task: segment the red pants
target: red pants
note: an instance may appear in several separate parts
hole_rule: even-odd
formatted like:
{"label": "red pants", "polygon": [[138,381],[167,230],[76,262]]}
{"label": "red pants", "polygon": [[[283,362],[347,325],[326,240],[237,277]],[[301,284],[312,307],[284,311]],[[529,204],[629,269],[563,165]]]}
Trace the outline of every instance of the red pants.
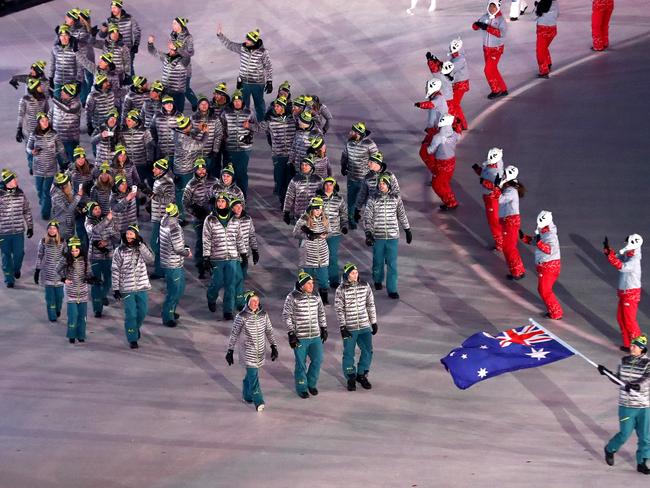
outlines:
{"label": "red pants", "polygon": [[594,50],[599,51],[606,49],[609,45],[608,33],[609,27],[609,23],[614,7],[614,0],[593,0],[592,7],[592,41]]}
{"label": "red pants", "polygon": [[547,262],[541,263],[536,266],[536,270],[538,274],[538,292],[547,309],[550,318],[555,319],[560,319],[563,315],[563,311],[561,306],[553,292],[553,286],[560,274],[561,268],[561,264],[560,260],[553,260]]}
{"label": "red pants", "polygon": [[456,113],[454,115],[458,117],[461,122],[461,126],[463,130],[467,130],[468,126],[461,104],[462,99],[465,93],[469,91],[469,79],[464,81],[457,82],[452,84],[453,92],[453,101],[455,108]]}
{"label": "red pants", "polygon": [[450,184],[455,169],[456,161],[454,156],[452,158],[444,160],[440,160],[433,158],[432,168],[427,164],[432,173],[432,180],[431,185],[433,190],[442,201],[445,206],[453,208],[459,205]]}
{"label": "red pants", "polygon": [[517,247],[519,239],[518,238],[518,234],[520,227],[520,215],[511,215],[499,220],[502,228],[503,248],[503,252],[511,274],[514,278],[524,274],[525,270]]}
{"label": "red pants", "polygon": [[630,347],[631,340],[642,334],[637,321],[637,315],[638,305],[640,301],[641,289],[629,289],[627,290],[618,290],[617,294],[619,298],[617,310],[617,318],[621,331],[624,347]]}
{"label": "red pants", "polygon": [[422,160],[430,171],[433,173],[433,163],[435,159],[433,155],[428,154],[427,149],[430,144],[433,137],[438,130],[434,128],[429,128],[431,129],[427,129],[427,134],[421,144],[421,147],[419,151],[419,155]]}
{"label": "red pants", "polygon": [[552,62],[549,47],[557,33],[557,26],[551,26],[537,25],[536,52],[536,56],[540,74],[544,75],[549,73],[549,66]]}
{"label": "red pants", "polygon": [[497,47],[483,47],[484,56],[485,62],[484,73],[491,90],[494,93],[498,93],[507,91],[507,87],[498,69],[498,63],[504,50],[504,45]]}
{"label": "red pants", "polygon": [[485,194],[484,193],[483,198],[485,206],[487,221],[495,243],[495,248],[500,251],[503,243],[502,230],[498,215],[498,207],[499,209],[498,199]]}

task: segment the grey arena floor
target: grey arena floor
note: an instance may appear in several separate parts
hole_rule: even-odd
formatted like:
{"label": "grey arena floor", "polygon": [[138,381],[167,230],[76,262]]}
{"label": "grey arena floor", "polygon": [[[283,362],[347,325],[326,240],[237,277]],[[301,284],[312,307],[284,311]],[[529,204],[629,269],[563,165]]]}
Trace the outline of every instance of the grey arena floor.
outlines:
{"label": "grey arena floor", "polygon": [[[112,301],[103,319],[88,318],[89,341],[72,347],[65,339],[65,321],[51,326],[46,319],[42,292],[31,280],[38,235],[44,234],[44,222],[36,220],[36,237],[28,242],[23,276],[15,289],[0,291],[0,488],[103,487],[395,487],[532,486],[601,487],[638,486],[647,481],[635,472],[634,437],[621,452],[613,469],[602,461],[602,447],[617,428],[617,389],[580,358],[572,358],[541,368],[505,375],[460,392],[438,361],[473,332],[501,330],[521,325],[544,310],[537,294],[531,251],[522,251],[529,276],[519,283],[507,282],[504,259],[487,249],[489,237],[473,163],[482,161],[491,146],[503,147],[505,162],[516,164],[529,191],[521,206],[524,229],[531,231],[539,209],[553,210],[560,234],[564,266],[556,290],[565,310],[565,320],[542,322],[594,360],[613,367],[620,357],[615,316],[617,274],[599,251],[605,233],[616,243],[634,231],[650,238],[648,143],[650,12],[642,2],[618,1],[612,22],[610,51],[590,52],[590,1],[562,0],[559,33],[552,46],[554,71],[549,81],[536,79],[534,17],[529,13],[509,26],[508,43],[501,65],[511,95],[495,103],[488,101],[479,36],[470,25],[485,9],[479,0],[438,1],[438,11],[429,17],[423,4],[411,18],[397,0],[293,2],[239,0],[230,2],[127,0],[126,7],[140,22],[144,34],[166,35],[173,16],[188,16],[196,45],[193,88],[207,94],[218,80],[234,81],[239,60],[215,38],[217,21],[234,40],[258,26],[273,59],[275,85],[290,79],[294,93],[317,93],[334,114],[335,122],[326,142],[338,173],[338,160],[350,123],[364,119],[398,177],[414,234],[413,245],[400,244],[400,302],[389,300],[383,291],[375,294],[380,317],[369,391],[346,392],[340,368],[341,342],[332,306],[327,313],[331,330],[317,398],[299,399],[293,391],[293,358],[279,314],[284,298],[292,287],[297,266],[295,243],[274,202],[269,149],[261,136],[253,149],[250,206],[262,248],[260,262],[251,272],[249,286],[261,291],[280,340],[280,359],[264,367],[260,378],[268,409],[259,415],[241,402],[241,367],[227,367],[224,358],[230,325],[206,310],[204,285],[188,265],[188,288],[179,310],[183,316],[177,329],[162,328],[159,317],[163,282],[154,282],[140,350],[130,351],[125,343],[121,308]],[[471,90],[463,102],[471,125],[459,144],[454,187],[462,205],[454,215],[440,214],[418,151],[426,116],[411,103],[422,98],[428,72],[423,58],[427,49],[443,57],[450,39],[459,34],[464,38],[471,72]],[[17,101],[20,95],[5,81],[37,59],[48,59],[55,25],[75,2],[57,0],[0,20],[3,54],[0,58],[1,147],[0,166],[15,167],[35,209],[37,202],[21,148],[14,140]],[[361,263],[362,278],[369,279],[370,254],[358,229],[345,237],[340,259]],[[159,63],[140,49],[135,71],[154,80],[159,72]],[[649,332],[650,299],[644,292],[639,312],[641,328]],[[108,1],[87,1],[96,22],[108,11]]]}

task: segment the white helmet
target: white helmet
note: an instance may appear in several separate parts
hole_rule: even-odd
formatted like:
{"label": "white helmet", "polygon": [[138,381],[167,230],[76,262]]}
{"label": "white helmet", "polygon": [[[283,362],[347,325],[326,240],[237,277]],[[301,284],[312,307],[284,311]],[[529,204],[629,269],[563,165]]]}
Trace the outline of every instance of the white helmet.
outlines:
{"label": "white helmet", "polygon": [[[486,5],[486,10],[488,14],[491,19],[495,18],[496,14],[501,10],[501,1],[499,0],[489,0],[487,6]],[[493,14],[489,13],[489,8],[490,4],[495,4],[497,8],[497,11]]]}
{"label": "white helmet", "polygon": [[450,61],[447,61],[443,63],[441,69],[441,73],[446,75],[451,73],[452,72],[454,68],[454,64]]}
{"label": "white helmet", "polygon": [[450,53],[455,53],[459,52],[462,48],[463,46],[463,42],[460,38],[456,38],[451,41],[449,45],[449,49]]}
{"label": "white helmet", "polygon": [[551,212],[546,210],[542,210],[538,215],[536,220],[537,226],[536,232],[538,232],[542,229],[552,224],[553,224],[553,216]]}
{"label": "white helmet", "polygon": [[449,114],[445,114],[439,119],[438,123],[438,127],[443,127],[452,125],[455,119],[454,115]]}
{"label": "white helmet", "polygon": [[442,87],[442,83],[440,79],[436,78],[431,78],[433,79],[428,80],[426,84],[426,96],[429,97],[440,91]]}
{"label": "white helmet", "polygon": [[627,237],[625,241],[626,243],[625,247],[620,250],[618,253],[623,254],[629,251],[633,251],[639,249],[643,243],[643,239],[640,235],[636,234],[632,234]]}
{"label": "white helmet", "polygon": [[506,183],[510,181],[514,181],[517,179],[519,172],[518,168],[512,165],[510,165],[505,168],[504,173],[503,179],[501,181],[499,186],[501,187]]}
{"label": "white helmet", "polygon": [[499,148],[493,147],[495,148],[491,148],[488,152],[487,159],[488,164],[497,164],[501,162],[502,162],[503,154],[503,150]]}

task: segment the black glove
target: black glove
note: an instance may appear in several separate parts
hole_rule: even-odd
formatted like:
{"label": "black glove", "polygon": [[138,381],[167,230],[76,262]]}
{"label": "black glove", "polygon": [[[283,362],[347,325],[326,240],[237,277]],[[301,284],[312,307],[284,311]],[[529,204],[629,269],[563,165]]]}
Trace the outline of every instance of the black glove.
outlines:
{"label": "black glove", "polygon": [[346,235],[348,232],[348,228],[344,226],[345,227],[341,227],[341,230],[342,234]]}
{"label": "black glove", "polygon": [[16,79],[12,77],[9,82],[16,90],[19,88],[19,84],[17,80]]}
{"label": "black glove", "polygon": [[597,369],[601,375],[605,375],[607,371],[607,373],[613,374],[609,369],[602,365],[598,365]]}
{"label": "black glove", "polygon": [[357,208],[355,208],[354,215],[354,219],[357,223],[361,221],[361,214],[359,209]]}
{"label": "black glove", "polygon": [[429,61],[434,59],[434,57],[431,52],[427,51],[426,55],[425,55],[427,60]]}
{"label": "black glove", "polygon": [[26,232],[26,235],[28,239],[30,239],[32,238],[34,233],[33,228],[28,228]]}
{"label": "black glove", "polygon": [[302,231],[306,236],[308,240],[312,240],[316,239],[317,235],[314,231],[311,230],[308,226],[304,225],[301,228]]}
{"label": "black glove", "polygon": [[272,93],[273,89],[273,86],[272,81],[267,81],[265,87],[265,93],[268,94]]}
{"label": "black glove", "polygon": [[209,257],[208,256],[204,256],[202,259],[202,265],[204,270],[207,271],[211,271],[212,269],[212,264]]}
{"label": "black glove", "polygon": [[628,382],[627,381],[624,388],[626,392],[630,392],[630,390],[639,391],[640,391],[640,386],[641,385]]}
{"label": "black glove", "polygon": [[472,169],[477,172],[480,171],[481,168],[479,164],[476,163],[472,165]]}
{"label": "black glove", "polygon": [[225,357],[226,361],[229,366],[231,366],[234,362],[233,356],[234,352],[232,349],[229,349]]}
{"label": "black glove", "polygon": [[267,142],[270,147],[272,147],[272,138],[270,133],[267,133]]}
{"label": "black glove", "polygon": [[484,30],[486,30],[488,26],[488,24],[483,22],[476,22],[477,25],[479,29]]}
{"label": "black glove", "polygon": [[534,241],[537,244],[541,239],[541,238],[540,234],[535,234]]}
{"label": "black glove", "polygon": [[498,174],[497,174],[494,180],[494,183],[495,187],[499,187],[501,182],[501,176]]}
{"label": "black glove", "polygon": [[87,134],[91,137],[94,131],[94,128],[92,122],[88,121],[90,122],[87,122]]}
{"label": "black glove", "polygon": [[122,298],[121,292],[118,290],[114,290],[113,297],[114,295],[115,300],[120,301]]}
{"label": "black glove", "polygon": [[135,241],[138,246],[144,243],[144,239],[143,238],[139,233],[136,237]]}
{"label": "black glove", "polygon": [[286,223],[284,224],[290,225],[291,221],[290,214],[290,212],[286,211],[288,212],[284,212],[283,217],[283,221]]}
{"label": "black glove", "polygon": [[366,237],[365,242],[368,247],[369,247],[373,246],[375,240],[371,232],[366,232]]}
{"label": "black glove", "polygon": [[253,249],[252,252],[253,260],[253,264],[256,265],[258,263],[259,259],[259,254],[258,250]]}
{"label": "black glove", "polygon": [[52,77],[51,77],[48,79],[48,83],[50,87],[54,88],[55,84],[54,82],[54,78]]}
{"label": "black glove", "polygon": [[94,276],[93,276],[86,279],[85,282],[92,285],[100,285],[104,282],[103,281],[100,277]]}
{"label": "black glove", "polygon": [[240,255],[241,259],[241,264],[242,268],[247,267],[248,265],[248,255],[246,254],[242,254]]}
{"label": "black glove", "polygon": [[240,137],[239,141],[240,140],[243,144],[251,144],[253,140],[253,134],[254,133],[250,132],[245,135]]}
{"label": "black glove", "polygon": [[17,129],[16,136],[16,140],[18,143],[22,143],[24,139],[24,137],[22,133],[22,127],[18,127]]}
{"label": "black glove", "polygon": [[340,327],[340,331],[342,339],[344,339],[352,337],[352,334],[347,329],[345,326],[341,326],[343,327]]}
{"label": "black glove", "polygon": [[603,242],[603,248],[606,249],[610,249],[608,237],[606,235]]}
{"label": "black glove", "polygon": [[525,235],[521,229],[519,229],[518,234],[520,240],[523,240]]}
{"label": "black glove", "polygon": [[139,49],[139,45],[133,45],[131,49],[131,54],[134,55],[138,53]]}
{"label": "black glove", "polygon": [[415,102],[414,105],[415,107],[420,108],[421,104],[421,102]]}
{"label": "black glove", "polygon": [[273,345],[271,345],[271,360],[274,361],[278,358],[278,351],[277,346]]}
{"label": "black glove", "polygon": [[34,274],[34,283],[38,285],[39,284],[40,270],[41,269],[35,269]]}
{"label": "black glove", "polygon": [[320,335],[322,342],[323,343],[327,341],[328,335],[327,329],[324,327],[320,327]]}
{"label": "black glove", "polygon": [[374,324],[371,324],[372,331],[371,334],[374,335],[377,333],[378,329],[378,324],[376,323],[372,323]]}
{"label": "black glove", "polygon": [[99,29],[97,25],[91,27],[90,33],[92,37],[95,37],[99,31]]}
{"label": "black glove", "polygon": [[410,244],[412,241],[412,233],[410,229],[405,229],[404,231],[406,236],[406,240],[407,244]]}
{"label": "black glove", "polygon": [[236,84],[236,89],[241,89],[243,85],[242,77],[238,76]]}
{"label": "black glove", "polygon": [[298,339],[293,331],[288,333],[288,337],[290,348],[295,349],[300,343],[299,339]]}
{"label": "black glove", "polygon": [[343,176],[347,176],[348,172],[347,166],[342,166],[341,171],[341,173]]}

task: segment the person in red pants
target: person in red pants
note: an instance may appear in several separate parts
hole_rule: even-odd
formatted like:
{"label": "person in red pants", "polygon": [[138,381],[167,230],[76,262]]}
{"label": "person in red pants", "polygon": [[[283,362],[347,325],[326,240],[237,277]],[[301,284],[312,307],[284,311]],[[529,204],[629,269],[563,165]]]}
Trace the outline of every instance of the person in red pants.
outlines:
{"label": "person in red pants", "polygon": [[543,78],[549,78],[549,73],[551,69],[552,63],[549,47],[557,33],[557,20],[559,13],[558,2],[555,0],[539,0],[536,4],[537,25],[536,32],[536,54],[539,71],[538,77]]}
{"label": "person in red pants", "polygon": [[604,252],[610,264],[619,270],[619,280],[617,293],[618,297],[617,318],[622,333],[623,345],[619,348],[625,352],[629,352],[631,340],[641,334],[637,319],[637,312],[641,294],[641,247],[643,243],[642,236],[633,233],[626,238],[624,247],[617,253],[610,248],[607,236],[603,242]]}
{"label": "person in red pants", "polygon": [[480,182],[482,189],[487,221],[494,241],[494,251],[502,251],[502,232],[501,225],[499,221],[499,190],[495,187],[494,182],[497,176],[503,178],[503,153],[502,149],[494,147],[488,151],[487,160],[480,165],[475,163],[472,167],[478,176],[480,176]]}
{"label": "person in red pants", "polygon": [[609,28],[609,22],[614,9],[614,0],[593,0],[592,5],[592,50],[597,51],[603,51],[609,47],[609,40],[608,36]]}
{"label": "person in red pants", "polygon": [[462,98],[470,89],[468,69],[466,59],[462,51],[463,41],[459,38],[450,41],[449,50],[450,61],[454,64],[452,73],[453,79],[452,87],[453,93],[453,101],[457,116],[460,122],[460,126],[462,130],[467,130],[468,126],[466,118],[461,105]]}
{"label": "person in red pants", "polygon": [[556,226],[554,225],[552,213],[543,209],[537,216],[537,226],[534,237],[527,235],[520,231],[519,236],[524,243],[535,246],[535,260],[538,277],[538,292],[547,309],[546,317],[559,321],[563,316],[563,310],[553,291],[553,286],[559,277],[561,269],[560,250]]}
{"label": "person in red pants", "polygon": [[499,71],[498,66],[499,61],[504,49],[504,40],[506,36],[506,21],[500,9],[501,3],[499,0],[490,0],[487,7],[487,13],[480,17],[471,27],[475,30],[483,30],[483,47],[485,63],[484,73],[492,92],[488,96],[489,99],[499,98],[508,94],[507,87]]}
{"label": "person in red pants", "polygon": [[456,209],[459,206],[450,184],[455,168],[456,161],[455,156],[455,149],[460,135],[451,128],[455,118],[452,114],[445,114],[440,119],[438,125],[438,133],[433,136],[431,142],[426,149],[426,158],[425,163],[431,172],[432,176],[431,184],[434,192],[439,196],[442,201],[440,208],[441,211],[448,211]]}
{"label": "person in red pants", "polygon": [[517,247],[520,227],[519,199],[525,195],[525,188],[517,179],[519,171],[517,167],[510,165],[505,168],[504,172],[503,181],[498,175],[494,183],[500,191],[499,200],[499,217],[502,230],[503,253],[509,268],[509,273],[506,277],[511,280],[519,280],[525,277],[525,269]]}

